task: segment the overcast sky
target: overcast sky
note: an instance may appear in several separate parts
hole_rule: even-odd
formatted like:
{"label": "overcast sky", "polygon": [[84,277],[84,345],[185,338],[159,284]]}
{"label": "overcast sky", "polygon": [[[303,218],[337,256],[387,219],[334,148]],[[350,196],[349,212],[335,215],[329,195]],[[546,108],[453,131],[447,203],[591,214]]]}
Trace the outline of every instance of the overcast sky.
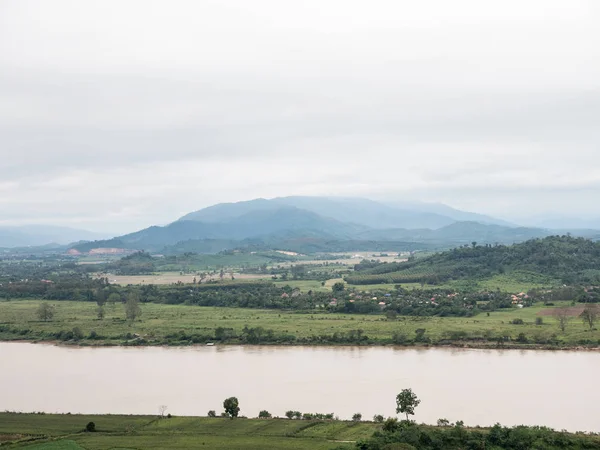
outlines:
{"label": "overcast sky", "polygon": [[190,211],[219,202],[290,195],[336,195],[443,202],[456,207],[512,219],[546,213],[588,215],[596,212],[600,188],[600,1],[490,1],[308,0],[233,0],[157,1],[141,0],[65,1],[0,0],[0,224],[49,223],[120,232],[171,221]]}

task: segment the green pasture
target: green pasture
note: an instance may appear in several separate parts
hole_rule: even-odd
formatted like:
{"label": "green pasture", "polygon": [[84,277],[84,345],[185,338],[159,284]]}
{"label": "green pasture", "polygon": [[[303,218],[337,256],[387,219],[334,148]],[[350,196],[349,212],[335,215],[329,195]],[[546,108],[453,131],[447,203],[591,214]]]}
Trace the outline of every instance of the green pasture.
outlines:
{"label": "green pasture", "polygon": [[[297,339],[356,330],[362,330],[372,344],[389,344],[394,333],[404,335],[410,340],[414,338],[416,329],[426,329],[425,336],[434,344],[460,340],[480,340],[479,345],[495,345],[495,338],[507,337],[514,341],[522,332],[530,343],[540,343],[552,339],[563,345],[579,345],[583,343],[597,343],[600,338],[600,331],[594,329],[590,331],[578,317],[573,317],[563,334],[556,321],[549,313],[557,306],[570,306],[570,302],[558,302],[553,306],[538,305],[528,308],[513,308],[487,313],[482,313],[472,317],[399,317],[389,320],[383,315],[337,314],[314,311],[306,313],[289,311],[154,304],[142,304],[142,317],[132,323],[126,321],[124,307],[120,304],[106,307],[106,316],[102,321],[97,318],[95,303],[62,301],[55,303],[55,316],[51,321],[43,322],[37,318],[36,311],[41,302],[36,300],[0,301],[0,333],[0,340],[53,340],[51,333],[79,328],[85,337],[81,340],[73,343],[87,345],[122,344],[127,340],[126,335],[138,334],[150,344],[164,344],[166,336],[183,331],[187,334],[212,334],[217,327],[231,328],[240,333],[244,327],[261,327],[272,330],[277,335],[294,335]],[[522,319],[525,323],[517,326],[511,323],[513,319]],[[88,338],[92,330],[101,337],[94,340]],[[535,323],[538,316],[543,320],[542,324]]]}
{"label": "green pasture", "polygon": [[[338,449],[344,440],[350,449],[353,441],[371,436],[379,426],[371,422],[315,421],[280,419],[233,419],[198,417],[177,417],[160,419],[152,416],[61,415],[0,413],[0,435],[12,438],[8,448],[38,450],[149,449],[188,449],[192,448],[223,449],[299,449]],[[97,432],[92,433],[83,431],[88,422],[95,422]]]}

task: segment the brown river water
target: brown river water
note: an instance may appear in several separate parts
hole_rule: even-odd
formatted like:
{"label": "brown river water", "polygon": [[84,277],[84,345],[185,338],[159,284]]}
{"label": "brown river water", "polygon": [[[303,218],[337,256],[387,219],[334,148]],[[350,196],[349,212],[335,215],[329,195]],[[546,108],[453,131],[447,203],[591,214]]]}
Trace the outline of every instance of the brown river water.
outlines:
{"label": "brown river water", "polygon": [[262,408],[281,416],[289,409],[304,412],[332,412],[345,420],[358,411],[368,420],[375,414],[390,415],[395,414],[395,396],[402,388],[412,388],[422,401],[414,418],[417,422],[434,423],[439,419],[462,420],[468,425],[517,424],[543,425],[573,431],[600,431],[600,390],[597,383],[600,370],[600,353],[572,351],[557,352],[545,351],[446,349],[403,349],[376,347],[318,347],[228,346],[170,348],[155,347],[139,348],[80,348],[28,343],[0,343],[0,410],[31,412],[157,414],[159,405],[168,405],[167,411],[175,415],[205,415],[211,409],[221,412],[223,399],[230,396],[238,396],[242,414],[254,418]]}

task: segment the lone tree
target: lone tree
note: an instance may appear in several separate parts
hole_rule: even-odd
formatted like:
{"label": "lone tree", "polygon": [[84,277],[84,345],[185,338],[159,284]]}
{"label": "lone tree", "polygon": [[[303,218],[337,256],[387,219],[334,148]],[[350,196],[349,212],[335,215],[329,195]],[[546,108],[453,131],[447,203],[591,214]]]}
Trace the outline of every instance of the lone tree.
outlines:
{"label": "lone tree", "polygon": [[168,405],[160,405],[158,409],[159,409],[159,414],[161,418],[164,418],[165,413],[168,407],[166,406]]}
{"label": "lone tree", "polygon": [[224,400],[223,405],[226,414],[232,419],[233,419],[238,416],[240,410],[239,403],[238,399],[235,397],[231,397]]}
{"label": "lone tree", "polygon": [[45,322],[51,320],[54,316],[54,307],[46,302],[42,302],[44,303],[41,303],[36,313],[39,319],[45,321]]}
{"label": "lone tree", "polygon": [[414,415],[414,411],[416,407],[420,404],[420,400],[417,397],[412,391],[412,389],[403,389],[396,397],[397,408],[396,409],[396,413],[402,413],[406,414],[406,420],[409,421],[409,415]]}
{"label": "lone tree", "polygon": [[264,410],[260,411],[258,416],[259,418],[268,419],[272,417],[272,416],[267,410]]}
{"label": "lone tree", "polygon": [[553,315],[557,321],[560,329],[564,333],[568,323],[571,317],[570,316],[567,308],[556,308],[553,313]]}
{"label": "lone tree", "polygon": [[590,330],[593,329],[595,321],[597,320],[599,313],[598,306],[594,304],[595,305],[590,305],[586,306],[580,316],[585,324],[589,325]]}
{"label": "lone tree", "polygon": [[126,302],[125,306],[126,318],[132,322],[141,315],[142,312],[139,303],[139,298],[137,294],[130,294]]}

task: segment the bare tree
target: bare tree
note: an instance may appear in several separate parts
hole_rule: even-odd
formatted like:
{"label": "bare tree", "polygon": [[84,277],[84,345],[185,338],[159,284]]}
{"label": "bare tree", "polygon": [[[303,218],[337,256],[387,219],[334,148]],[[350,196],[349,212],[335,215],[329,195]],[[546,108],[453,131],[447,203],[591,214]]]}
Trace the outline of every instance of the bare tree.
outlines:
{"label": "bare tree", "polygon": [[566,308],[556,308],[553,313],[554,318],[555,318],[558,322],[559,327],[564,334],[566,327],[568,323],[571,318],[569,314],[569,310]]}
{"label": "bare tree", "polygon": [[164,418],[165,413],[168,407],[166,406],[168,405],[160,405],[158,409],[159,409],[159,415],[162,417],[160,418]]}
{"label": "bare tree", "polygon": [[589,326],[590,330],[594,328],[594,324],[598,317],[600,312],[597,304],[591,304],[586,306],[583,311],[580,315],[580,317],[583,321],[583,322]]}

